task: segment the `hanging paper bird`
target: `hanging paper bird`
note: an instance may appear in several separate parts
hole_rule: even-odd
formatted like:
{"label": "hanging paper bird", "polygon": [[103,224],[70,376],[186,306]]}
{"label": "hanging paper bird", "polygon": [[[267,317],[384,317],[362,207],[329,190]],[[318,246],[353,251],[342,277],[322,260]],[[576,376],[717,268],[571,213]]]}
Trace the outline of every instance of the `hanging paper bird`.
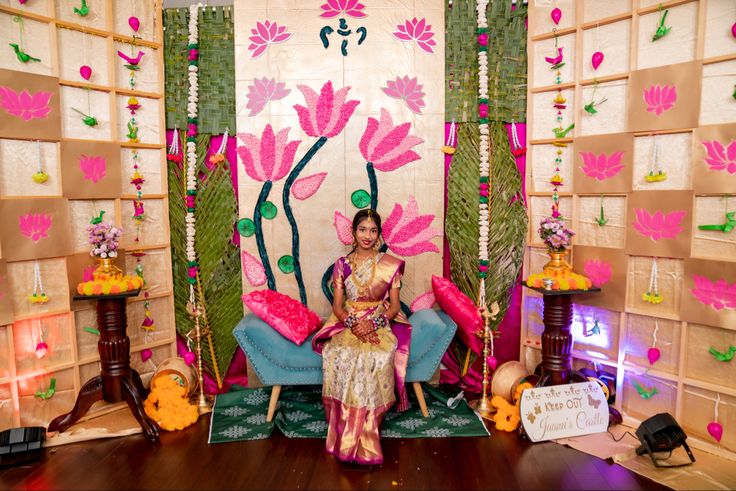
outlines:
{"label": "hanging paper bird", "polygon": [[558,138],[565,138],[567,134],[568,133],[575,127],[574,123],[569,125],[566,129],[558,128],[553,128],[554,135]]}
{"label": "hanging paper bird", "polygon": [[595,319],[594,324],[592,327],[590,331],[585,334],[585,338],[593,335],[599,335],[601,332],[598,319]]}
{"label": "hanging paper bird", "polygon": [[73,7],[74,12],[82,17],[86,17],[87,16],[89,12],[89,8],[87,4],[86,0],[82,0],[82,2],[80,8]]}
{"label": "hanging paper bird", "polygon": [[545,57],[545,61],[552,65],[550,68],[554,70],[560,68],[566,64],[562,61],[563,59],[563,50],[562,46],[557,48],[558,54],[556,57]]}
{"label": "hanging paper bird", "polygon": [[140,63],[142,57],[145,53],[143,51],[139,51],[136,57],[132,58],[126,55],[123,52],[119,51],[117,53],[119,57],[126,61],[128,63],[124,66],[132,70],[139,70],[138,64]]}
{"label": "hanging paper bird", "polygon": [[97,224],[101,223],[103,219],[103,214],[104,216],[105,212],[104,210],[101,210],[98,216],[93,217],[91,221],[89,222],[92,224]]}
{"label": "hanging paper bird", "polygon": [[55,393],[56,379],[52,377],[49,388],[45,391],[36,391],[35,397],[39,398],[44,401],[50,399]]}
{"label": "hanging paper bird", "polygon": [[30,61],[40,62],[41,60],[38,58],[33,57],[24,52],[19,46],[18,44],[14,43],[8,43],[13,49],[16,55],[18,60],[23,63],[26,63]]}
{"label": "hanging paper bird", "polygon": [[98,329],[91,327],[83,327],[83,329],[84,331],[97,336],[100,336],[100,333]]}
{"label": "hanging paper bird", "polygon": [[126,124],[129,131],[130,132],[126,135],[130,141],[134,143],[138,142],[138,137],[137,135],[138,131],[138,127],[134,126],[131,121]]}
{"label": "hanging paper bird", "polygon": [[592,115],[597,113],[598,111],[595,106],[597,105],[601,105],[603,103],[607,101],[607,98],[603,98],[602,100],[596,102],[592,101],[584,106],[584,110],[590,114]]}
{"label": "hanging paper bird", "polygon": [[660,17],[659,24],[651,41],[655,41],[663,37],[669,33],[672,28],[664,25],[669,10],[664,10],[664,14],[662,14],[662,7],[661,3],[659,7],[660,13]]}
{"label": "hanging paper bird", "polygon": [[98,122],[96,118],[90,115],[88,115],[74,108],[70,108],[74,111],[78,113],[83,116],[82,120],[85,125],[92,127],[97,126]]}
{"label": "hanging paper bird", "polygon": [[604,214],[604,210],[602,201],[601,199],[600,212],[600,216],[601,217],[597,218],[594,217],[594,219],[599,226],[599,227],[603,227],[608,221],[609,220],[605,218]]}
{"label": "hanging paper bird", "polygon": [[718,360],[723,362],[727,362],[731,361],[736,353],[736,346],[731,345],[727,352],[721,352],[712,347],[709,348],[708,352]]}
{"label": "hanging paper bird", "polygon": [[736,212],[727,212],[726,215],[726,222],[722,224],[716,225],[700,225],[697,227],[701,230],[720,231],[724,233],[731,232],[736,226]]}
{"label": "hanging paper bird", "polygon": [[659,392],[656,386],[651,389],[646,389],[639,384],[635,381],[633,381],[632,384],[643,399],[648,399],[652,397]]}

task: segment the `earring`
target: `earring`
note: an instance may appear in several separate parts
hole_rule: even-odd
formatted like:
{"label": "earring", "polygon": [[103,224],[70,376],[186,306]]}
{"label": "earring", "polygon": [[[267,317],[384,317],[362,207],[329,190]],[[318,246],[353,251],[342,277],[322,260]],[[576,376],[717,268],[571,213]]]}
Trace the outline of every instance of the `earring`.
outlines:
{"label": "earring", "polygon": [[353,248],[357,248],[357,240],[354,239],[351,245]]}
{"label": "earring", "polygon": [[381,239],[379,238],[378,237],[374,244],[373,248],[375,251],[379,251],[381,246]]}

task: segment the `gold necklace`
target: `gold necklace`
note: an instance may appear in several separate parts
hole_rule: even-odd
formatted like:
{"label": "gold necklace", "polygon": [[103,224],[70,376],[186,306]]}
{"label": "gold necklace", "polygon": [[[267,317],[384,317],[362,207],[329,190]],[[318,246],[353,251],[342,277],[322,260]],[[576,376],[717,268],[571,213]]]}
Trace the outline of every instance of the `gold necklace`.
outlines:
{"label": "gold necklace", "polygon": [[[367,286],[372,282],[375,276],[377,261],[377,253],[370,258],[362,261],[359,266],[355,260],[355,256],[354,254],[349,258],[349,262],[351,269],[351,273],[352,281],[356,287],[359,296],[365,296],[368,290]],[[367,262],[371,263],[370,275],[364,281],[361,277],[362,270],[360,273],[359,268],[364,269]]]}

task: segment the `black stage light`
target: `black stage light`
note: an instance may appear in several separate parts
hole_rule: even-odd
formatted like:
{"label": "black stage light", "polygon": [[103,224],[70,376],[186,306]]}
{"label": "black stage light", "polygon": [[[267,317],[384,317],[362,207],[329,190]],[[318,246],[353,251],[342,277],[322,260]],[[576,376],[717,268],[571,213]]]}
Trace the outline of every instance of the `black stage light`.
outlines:
{"label": "black stage light", "polygon": [[[673,416],[668,413],[659,413],[642,422],[636,431],[636,435],[642,444],[636,451],[636,455],[642,455],[648,453],[655,467],[680,467],[691,464],[696,461],[686,442],[687,437],[685,433],[676,421]],[[655,457],[654,453],[667,452],[671,453],[680,446],[683,446],[690,458],[690,462],[671,465],[662,465],[658,462],[667,460],[669,456],[665,459],[660,459]]]}

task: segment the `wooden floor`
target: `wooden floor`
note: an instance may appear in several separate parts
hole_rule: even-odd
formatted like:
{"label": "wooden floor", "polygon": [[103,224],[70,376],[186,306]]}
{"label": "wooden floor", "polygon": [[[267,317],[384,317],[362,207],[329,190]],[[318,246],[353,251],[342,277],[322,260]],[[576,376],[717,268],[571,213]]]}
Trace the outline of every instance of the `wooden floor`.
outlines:
{"label": "wooden floor", "polygon": [[141,435],[73,444],[46,449],[42,460],[31,465],[0,469],[0,489],[362,489],[648,489],[669,489],[618,466],[555,443],[532,444],[512,434],[492,430],[491,438],[382,439],[385,461],[381,466],[369,467],[341,464],[323,452],[324,439],[286,439],[276,428],[270,439],[212,445],[207,444],[209,418],[208,414],[191,427],[179,432],[164,432],[158,444],[151,444]]}

